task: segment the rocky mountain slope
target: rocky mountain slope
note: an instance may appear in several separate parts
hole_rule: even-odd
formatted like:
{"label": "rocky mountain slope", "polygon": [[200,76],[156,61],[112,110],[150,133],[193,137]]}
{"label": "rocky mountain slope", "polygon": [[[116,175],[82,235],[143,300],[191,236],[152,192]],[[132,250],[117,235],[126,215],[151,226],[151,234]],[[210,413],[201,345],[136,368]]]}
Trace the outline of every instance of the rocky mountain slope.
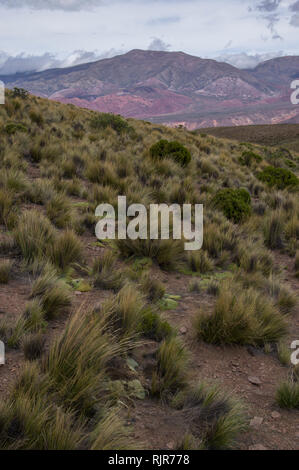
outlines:
{"label": "rocky mountain slope", "polygon": [[0,77],[9,88],[16,86],[25,88],[34,94],[54,100],[72,104],[98,111],[120,114],[126,117],[137,117],[167,124],[173,126],[183,125],[189,128],[255,124],[273,124],[285,122],[299,122],[299,108],[290,103],[290,83],[299,76],[299,57],[283,57],[267,61],[252,70],[240,70],[228,64],[192,56],[179,52],[166,52],[133,50],[128,53],[112,58],[64,69],[55,69],[42,72]]}

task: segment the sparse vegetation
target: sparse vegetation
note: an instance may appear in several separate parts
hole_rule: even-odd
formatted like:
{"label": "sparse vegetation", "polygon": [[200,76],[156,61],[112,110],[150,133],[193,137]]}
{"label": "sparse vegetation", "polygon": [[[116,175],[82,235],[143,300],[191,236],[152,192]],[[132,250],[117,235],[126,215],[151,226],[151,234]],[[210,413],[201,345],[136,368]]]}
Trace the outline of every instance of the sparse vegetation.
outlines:
{"label": "sparse vegetation", "polygon": [[[202,133],[168,128],[46,101],[18,90],[7,91],[6,105],[0,107],[0,280],[1,286],[0,339],[5,342],[8,364],[17,364],[18,374],[3,366],[11,390],[4,384],[0,391],[0,449],[127,449],[145,446],[141,435],[149,436],[146,425],[141,432],[136,417],[136,400],[146,400],[154,415],[168,413],[171,419],[162,424],[174,434],[174,445],[179,449],[228,449],[238,447],[238,439],[246,424],[243,406],[213,385],[214,374],[208,375],[212,385],[195,385],[211,352],[220,380],[238,366],[223,361],[223,350],[212,345],[239,345],[238,349],[225,347],[225,357],[233,359],[243,346],[252,354],[266,354],[272,375],[280,368],[291,367],[288,334],[296,321],[299,236],[299,208],[295,182],[298,175],[298,154],[284,150],[219,140]],[[183,240],[95,240],[94,229],[98,220],[94,214],[98,204],[109,203],[117,210],[118,194],[126,195],[128,204],[143,203],[147,209],[152,203],[204,204],[204,238],[202,251],[185,252]],[[279,388],[276,399],[279,406],[296,409],[297,378],[293,376]],[[268,388],[267,403],[275,401]],[[170,440],[165,432],[161,446]],[[239,373],[237,384],[245,378]],[[131,427],[137,437],[131,439]],[[195,324],[190,323],[196,311]],[[195,333],[200,344],[193,341]]]}

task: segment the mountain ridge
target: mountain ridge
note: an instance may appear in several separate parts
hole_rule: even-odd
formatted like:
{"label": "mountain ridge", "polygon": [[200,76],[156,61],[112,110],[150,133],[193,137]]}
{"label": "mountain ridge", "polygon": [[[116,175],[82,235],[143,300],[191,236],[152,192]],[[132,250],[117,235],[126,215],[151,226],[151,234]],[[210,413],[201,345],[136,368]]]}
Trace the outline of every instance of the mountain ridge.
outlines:
{"label": "mountain ridge", "polygon": [[[127,53],[110,58],[62,69],[51,69],[46,71],[6,76],[0,76],[9,88],[16,86],[25,88],[33,94],[65,103],[73,104],[98,111],[108,112],[160,122],[170,125],[182,125],[191,128],[234,124],[236,122],[251,124],[285,122],[291,119],[299,122],[299,109],[292,105],[289,98],[291,93],[290,87],[291,81],[299,77],[299,56],[289,56],[265,61],[253,69],[239,69],[229,64],[211,59],[204,59],[181,52],[157,51],[144,51],[137,48]],[[217,113],[218,119],[203,119],[199,116],[207,117],[211,112]],[[277,105],[283,109],[279,113],[275,112]],[[258,112],[252,112],[253,107],[258,107]]]}

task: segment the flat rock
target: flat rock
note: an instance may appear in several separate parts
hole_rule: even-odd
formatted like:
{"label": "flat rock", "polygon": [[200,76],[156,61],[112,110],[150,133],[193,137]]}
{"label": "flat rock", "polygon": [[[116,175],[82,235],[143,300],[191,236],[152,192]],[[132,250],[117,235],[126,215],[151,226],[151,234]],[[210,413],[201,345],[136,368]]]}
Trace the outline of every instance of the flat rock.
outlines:
{"label": "flat rock", "polygon": [[271,413],[271,417],[274,419],[278,419],[282,416],[281,415],[279,412],[275,411]]}
{"label": "flat rock", "polygon": [[256,386],[259,386],[263,383],[261,381],[258,377],[250,376],[248,377],[248,381],[252,384]]}
{"label": "flat rock", "polygon": [[249,450],[254,451],[264,451],[269,450],[266,447],[261,444],[256,444],[251,446],[250,445]]}
{"label": "flat rock", "polygon": [[251,419],[250,424],[251,427],[257,427],[261,426],[261,425],[263,422],[263,418],[261,417],[253,417],[255,418]]}
{"label": "flat rock", "polygon": [[179,330],[182,335],[185,335],[187,332],[187,328],[183,326],[184,327],[179,328],[181,329]]}

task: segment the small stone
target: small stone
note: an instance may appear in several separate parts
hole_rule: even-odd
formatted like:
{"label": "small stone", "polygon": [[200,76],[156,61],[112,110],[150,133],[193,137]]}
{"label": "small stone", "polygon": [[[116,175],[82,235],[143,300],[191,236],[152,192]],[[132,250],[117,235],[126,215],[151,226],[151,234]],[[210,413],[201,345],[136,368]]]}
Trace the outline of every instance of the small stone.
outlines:
{"label": "small stone", "polygon": [[261,380],[257,377],[249,376],[248,379],[249,382],[254,385],[259,386],[262,384]]}
{"label": "small stone", "polygon": [[80,296],[78,295],[82,295],[82,292],[78,291],[75,291],[75,295]]}
{"label": "small stone", "polygon": [[187,328],[183,326],[184,327],[179,328],[181,329],[179,330],[182,335],[185,335],[187,332]]}
{"label": "small stone", "polygon": [[166,448],[171,450],[174,449],[175,445],[174,442],[170,441],[172,442],[167,443],[166,447],[168,447]]}
{"label": "small stone", "polygon": [[272,418],[275,419],[279,419],[281,416],[279,412],[275,411],[271,413]]}
{"label": "small stone", "polygon": [[255,418],[251,419],[250,424],[251,427],[257,427],[261,426],[261,425],[263,422],[263,418],[261,417],[253,417]]}
{"label": "small stone", "polygon": [[256,444],[251,446],[250,445],[249,450],[254,451],[264,451],[269,450],[261,444]]}

